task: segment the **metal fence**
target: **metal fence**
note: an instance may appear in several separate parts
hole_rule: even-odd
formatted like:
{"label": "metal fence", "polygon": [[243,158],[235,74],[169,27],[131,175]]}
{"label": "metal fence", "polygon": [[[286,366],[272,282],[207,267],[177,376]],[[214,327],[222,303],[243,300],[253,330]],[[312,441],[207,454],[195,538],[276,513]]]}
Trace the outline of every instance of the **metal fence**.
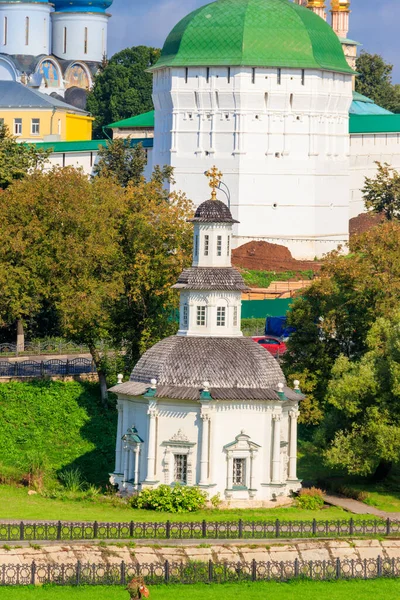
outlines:
{"label": "metal fence", "polygon": [[138,564],[128,564],[123,561],[119,564],[94,564],[78,562],[74,564],[39,564],[35,563],[16,565],[0,565],[0,586],[47,584],[66,585],[125,585],[131,578],[143,576],[147,585],[168,584],[219,583],[235,583],[255,581],[287,581],[298,578],[322,581],[322,580],[353,579],[396,578],[400,576],[400,559],[388,559],[380,557],[374,559],[345,560],[339,559],[328,561],[302,561],[297,559],[289,562],[259,562],[254,560],[250,562],[194,562],[182,563],[166,561],[162,563]]}
{"label": "metal fence", "polygon": [[[62,341],[54,340],[42,340],[44,341],[30,342],[26,342],[23,347],[19,347],[17,344],[9,343],[0,343],[0,354],[15,355],[19,355],[24,354],[28,355],[59,354],[79,353],[81,354],[89,352],[89,348],[83,344],[77,344],[73,342],[61,340]],[[98,346],[101,351],[104,345],[103,343],[99,343]]]}
{"label": "metal fence", "polygon": [[154,539],[160,540],[181,539],[268,539],[328,538],[399,535],[400,529],[400,520],[360,520],[348,519],[350,520],[271,521],[253,522],[241,520],[232,522],[211,522],[205,520],[198,522],[126,522],[120,523],[96,522],[51,522],[29,523],[20,522],[10,523],[0,523],[0,541],[36,541],[81,540]]}
{"label": "metal fence", "polygon": [[80,374],[95,373],[96,369],[92,360],[85,358],[77,358],[70,360],[52,359],[44,361],[36,361],[28,360],[17,362],[0,361],[0,377],[40,377],[56,375],[75,375]]}

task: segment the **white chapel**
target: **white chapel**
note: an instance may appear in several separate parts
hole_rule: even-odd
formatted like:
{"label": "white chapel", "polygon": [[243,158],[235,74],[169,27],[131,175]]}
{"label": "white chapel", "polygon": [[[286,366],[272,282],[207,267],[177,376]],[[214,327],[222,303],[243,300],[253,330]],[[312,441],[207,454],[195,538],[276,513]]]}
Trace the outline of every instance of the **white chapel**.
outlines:
{"label": "white chapel", "polygon": [[180,290],[180,323],[177,335],[169,337],[156,344],[141,357],[127,382],[119,384],[110,389],[118,395],[118,424],[115,469],[109,481],[130,493],[162,484],[198,486],[206,490],[210,497],[219,493],[222,500],[233,506],[263,505],[288,497],[301,486],[296,473],[298,404],[303,397],[297,383],[294,391],[288,387],[278,362],[268,351],[241,333],[241,294],[246,287],[239,272],[231,266],[232,227],[236,222],[226,204],[216,199],[215,187],[220,175],[214,167],[208,174],[214,186],[211,199],[200,204],[192,221],[194,225],[193,260],[192,267],[183,271],[174,287]]}

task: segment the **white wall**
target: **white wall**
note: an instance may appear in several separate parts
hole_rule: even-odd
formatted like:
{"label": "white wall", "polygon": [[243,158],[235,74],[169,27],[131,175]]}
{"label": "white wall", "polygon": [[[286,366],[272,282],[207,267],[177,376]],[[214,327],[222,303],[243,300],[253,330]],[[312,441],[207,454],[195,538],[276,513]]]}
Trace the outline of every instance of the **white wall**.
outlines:
{"label": "white wall", "polygon": [[[107,27],[109,18],[106,14],[94,13],[70,13],[56,12],[52,14],[53,30],[53,54],[61,59],[68,60],[76,60],[100,62],[107,53]],[[85,49],[85,38],[87,34],[87,46]],[[66,43],[64,41],[66,34]]]}
{"label": "white wall", "polygon": [[[50,40],[50,33],[51,29],[50,16],[51,5],[46,3],[0,3],[0,52],[7,54],[18,54],[38,56],[38,55],[51,53]],[[28,17],[29,22],[25,21]]]}
{"label": "white wall", "polygon": [[350,218],[354,217],[361,213],[366,212],[361,190],[364,186],[366,177],[375,177],[377,169],[375,162],[388,163],[396,169],[400,171],[400,133],[375,134],[371,133],[369,134],[352,134],[350,146],[351,166],[351,175],[350,184],[351,188],[350,211]]}
{"label": "white wall", "polygon": [[[197,205],[209,196],[208,183],[203,173],[215,163],[224,174],[223,182],[229,190],[231,213],[241,223],[234,228],[237,246],[253,238],[287,244],[298,258],[313,258],[326,252],[348,239],[349,199],[349,154],[348,113],[352,98],[352,76],[311,70],[282,69],[280,85],[277,69],[230,68],[230,80],[227,67],[209,69],[208,82],[206,68],[164,68],[154,73],[153,96],[156,111],[155,118],[154,164],[171,164],[175,169],[176,189],[183,189]],[[219,191],[219,199],[226,200],[224,193]]]}

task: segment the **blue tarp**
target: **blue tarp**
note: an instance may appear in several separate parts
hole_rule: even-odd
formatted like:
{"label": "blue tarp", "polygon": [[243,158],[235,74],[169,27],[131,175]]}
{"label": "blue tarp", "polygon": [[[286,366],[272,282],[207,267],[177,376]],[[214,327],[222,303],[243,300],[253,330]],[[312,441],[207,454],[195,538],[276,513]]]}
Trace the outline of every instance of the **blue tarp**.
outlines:
{"label": "blue tarp", "polygon": [[266,335],[272,335],[278,337],[287,337],[296,330],[292,327],[286,327],[287,318],[283,316],[277,317],[267,317],[266,321],[265,332]]}

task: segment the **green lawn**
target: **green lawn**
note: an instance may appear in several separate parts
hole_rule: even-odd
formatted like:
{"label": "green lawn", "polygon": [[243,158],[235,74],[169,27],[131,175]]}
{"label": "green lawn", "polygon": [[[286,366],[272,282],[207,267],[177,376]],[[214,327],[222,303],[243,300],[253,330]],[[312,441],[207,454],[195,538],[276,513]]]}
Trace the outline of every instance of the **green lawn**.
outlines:
{"label": "green lawn", "polygon": [[125,521],[164,521],[168,519],[175,521],[198,521],[204,519],[219,521],[243,519],[250,520],[266,520],[278,518],[284,520],[335,519],[348,519],[350,515],[341,509],[333,508],[324,509],[320,511],[313,511],[289,508],[242,510],[210,510],[193,513],[173,514],[133,509],[121,506],[116,507],[96,501],[78,501],[56,500],[45,498],[38,495],[28,496],[27,489],[0,485],[0,519],[37,520],[108,521],[118,522]]}
{"label": "green lawn", "polygon": [[[387,580],[381,579],[369,581],[311,582],[307,581],[286,583],[264,582],[251,584],[247,583],[240,584],[176,586],[151,586],[150,591],[150,600],[176,600],[180,598],[187,600],[236,600],[240,598],[250,598],[254,600],[266,600],[270,598],[277,600],[293,600],[297,598],[304,600],[346,600],[353,597],[357,600],[369,600],[373,596],[374,600],[393,600],[400,597],[400,580]],[[0,593],[2,600],[93,600],[128,600],[128,594],[123,588],[113,587],[88,587],[68,588],[45,586],[34,588],[3,588]]]}

